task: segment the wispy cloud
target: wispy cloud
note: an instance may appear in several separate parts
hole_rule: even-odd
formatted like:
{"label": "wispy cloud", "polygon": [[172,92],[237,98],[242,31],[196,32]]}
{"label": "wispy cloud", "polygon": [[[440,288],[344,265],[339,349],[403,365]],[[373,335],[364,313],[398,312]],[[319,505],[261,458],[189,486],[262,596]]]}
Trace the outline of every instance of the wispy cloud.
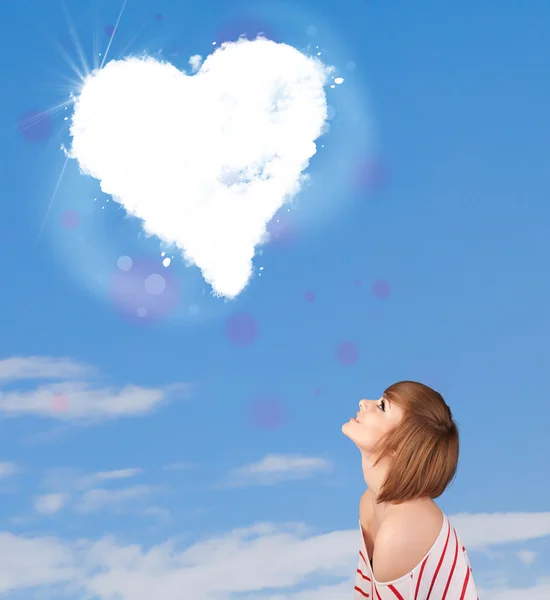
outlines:
{"label": "wispy cloud", "polygon": [[172,518],[170,511],[166,509],[160,507],[154,506],[149,506],[138,511],[140,515],[155,517],[164,522],[169,522]]}
{"label": "wispy cloud", "polygon": [[[360,533],[356,529],[317,533],[302,524],[258,523],[249,527],[211,536],[186,547],[180,547],[172,540],[147,548],[135,545],[125,545],[110,535],[96,541],[86,540],[70,543],[56,538],[17,536],[6,532],[0,534],[0,593],[13,594],[23,591],[29,600],[36,600],[48,593],[62,598],[68,591],[94,597],[128,600],[148,600],[156,595],[162,586],[162,600],[179,600],[183,592],[196,600],[258,600],[338,600],[352,594]],[[486,539],[479,535],[479,515],[449,516],[454,526],[459,516],[461,523],[461,536],[465,541],[477,539],[477,547],[508,543],[507,529],[515,530],[525,523],[525,514],[482,515],[503,525],[500,538],[492,534],[492,525],[481,530],[489,533]],[[546,600],[550,595],[550,580],[541,578],[529,587],[513,588],[502,586],[477,590],[483,600]],[[541,523],[541,530],[545,529],[550,513],[537,513],[532,516]],[[529,535],[539,537],[533,529]]]}
{"label": "wispy cloud", "polygon": [[75,483],[80,488],[86,488],[91,487],[98,483],[111,481],[126,480],[135,477],[143,473],[143,470],[139,468],[126,468],[124,469],[113,470],[94,473],[77,477]]}
{"label": "wispy cloud", "polygon": [[75,511],[82,513],[90,513],[99,511],[106,508],[110,508],[116,511],[121,509],[126,506],[128,502],[138,500],[150,495],[159,488],[153,486],[143,485],[135,485],[137,486],[115,489],[95,488],[85,492],[74,506]]}
{"label": "wispy cloud", "polygon": [[110,489],[103,487],[97,487],[100,483],[107,484],[114,482],[124,481],[142,474],[143,470],[139,468],[128,468],[84,474],[78,472],[73,469],[58,468],[50,470],[45,476],[43,484],[46,488],[50,488],[52,492],[36,497],[34,503],[35,511],[40,514],[53,514],[64,508],[71,506],[74,511],[81,513],[91,513],[106,509],[110,509],[120,512],[127,504],[151,494],[159,489],[153,486],[141,485]]}
{"label": "wispy cloud", "polygon": [[71,379],[93,374],[94,370],[91,366],[73,361],[68,358],[56,358],[40,356],[32,356],[30,357],[12,357],[4,359],[0,359],[0,381],[14,381],[36,379]]}
{"label": "wispy cloud", "polygon": [[112,471],[99,472],[94,475],[98,481],[114,480],[121,479],[125,479],[133,477],[142,473],[142,469],[138,468],[125,468],[127,469],[111,470]]}
{"label": "wispy cloud", "polygon": [[20,468],[14,463],[10,462],[0,462],[0,479],[10,478],[11,476],[20,472]]}
{"label": "wispy cloud", "polygon": [[38,496],[34,498],[34,508],[37,513],[45,515],[51,515],[60,511],[65,505],[69,499],[68,494],[56,493],[51,493]]}
{"label": "wispy cloud", "polygon": [[524,550],[517,552],[516,555],[521,562],[527,566],[530,566],[535,560],[537,556],[536,552],[525,550]]}
{"label": "wispy cloud", "polygon": [[229,473],[226,481],[222,486],[239,487],[258,485],[266,486],[274,485],[291,480],[306,479],[318,473],[329,471],[332,464],[324,458],[293,455],[270,454],[257,462],[246,465],[233,470]]}
{"label": "wispy cloud", "polygon": [[486,546],[505,543],[522,542],[531,539],[541,538],[550,535],[550,512],[542,513],[496,513],[458,514],[453,517],[453,524],[459,532],[465,544],[470,548],[482,549]]}
{"label": "wispy cloud", "polygon": [[48,470],[44,475],[43,486],[50,489],[62,490],[68,493],[73,493],[94,487],[97,483],[125,480],[144,474],[142,468],[131,467],[113,470],[84,473],[75,469],[59,467]]}
{"label": "wispy cloud", "polygon": [[34,357],[24,358],[18,357],[0,360],[0,382],[5,388],[7,384],[27,379],[49,380],[53,379],[62,381],[42,383],[31,389],[12,389],[0,391],[0,413],[12,417],[30,415],[37,415],[62,421],[81,420],[94,421],[147,414],[152,412],[171,397],[187,396],[190,392],[190,384],[177,383],[159,387],[147,387],[130,384],[121,386],[107,386],[94,383],[91,379],[96,373],[91,367],[65,359],[58,359],[46,357]]}

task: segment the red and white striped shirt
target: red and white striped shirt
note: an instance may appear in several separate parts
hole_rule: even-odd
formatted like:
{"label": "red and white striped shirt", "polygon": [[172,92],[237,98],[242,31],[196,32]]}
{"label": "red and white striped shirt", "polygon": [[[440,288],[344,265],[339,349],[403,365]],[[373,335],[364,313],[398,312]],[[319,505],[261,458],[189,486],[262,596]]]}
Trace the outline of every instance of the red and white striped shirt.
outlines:
{"label": "red and white striped shirt", "polygon": [[469,560],[465,549],[461,542],[455,529],[451,525],[445,514],[442,528],[436,540],[426,555],[413,570],[396,580],[388,582],[377,582],[373,575],[360,524],[361,548],[359,552],[359,562],[356,577],[354,600],[435,600],[479,600],[476,589]]}

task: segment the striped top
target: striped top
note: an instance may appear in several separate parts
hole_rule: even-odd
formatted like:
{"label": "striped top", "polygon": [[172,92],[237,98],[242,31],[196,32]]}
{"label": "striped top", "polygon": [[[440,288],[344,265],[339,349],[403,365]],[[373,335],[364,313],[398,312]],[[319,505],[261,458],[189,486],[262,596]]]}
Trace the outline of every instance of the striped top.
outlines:
{"label": "striped top", "polygon": [[461,542],[455,529],[451,525],[447,517],[444,515],[442,528],[435,542],[425,556],[413,570],[396,580],[382,583],[375,580],[366,548],[360,523],[361,547],[356,577],[354,600],[418,600],[479,600],[476,589],[469,560],[465,549]]}

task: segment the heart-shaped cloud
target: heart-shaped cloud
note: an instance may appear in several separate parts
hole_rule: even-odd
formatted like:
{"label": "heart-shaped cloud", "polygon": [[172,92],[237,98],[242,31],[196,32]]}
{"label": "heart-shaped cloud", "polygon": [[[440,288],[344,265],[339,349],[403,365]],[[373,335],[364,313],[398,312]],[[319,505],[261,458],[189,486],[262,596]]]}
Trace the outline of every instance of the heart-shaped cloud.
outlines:
{"label": "heart-shaped cloud", "polygon": [[327,105],[324,87],[331,69],[316,58],[308,57],[291,46],[260,39],[225,44],[208,57],[195,75],[189,76],[169,64],[150,57],[113,61],[88,76],[75,103],[71,127],[72,143],[71,156],[77,159],[82,171],[100,180],[102,189],[141,221],[145,231],[182,250],[187,261],[198,266],[216,295],[233,298],[245,288],[251,276],[255,248],[266,240],[266,225],[281,206],[299,192],[304,180],[303,172],[316,151],[315,140],[321,135],[327,116]]}

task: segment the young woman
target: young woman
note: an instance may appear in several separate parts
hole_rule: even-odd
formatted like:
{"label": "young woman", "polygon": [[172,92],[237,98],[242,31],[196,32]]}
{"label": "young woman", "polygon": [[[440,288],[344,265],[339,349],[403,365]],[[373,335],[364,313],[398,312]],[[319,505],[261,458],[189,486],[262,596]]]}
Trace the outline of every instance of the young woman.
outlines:
{"label": "young woman", "polygon": [[478,600],[469,560],[465,549],[452,525],[433,500],[442,494],[456,474],[459,451],[459,434],[450,409],[440,394],[419,382],[403,381],[390,386],[379,400],[361,400],[359,413],[342,427],[342,432],[354,442],[361,452],[363,474],[368,489],[361,498],[359,506],[360,529],[362,534],[355,588],[354,600]]}

